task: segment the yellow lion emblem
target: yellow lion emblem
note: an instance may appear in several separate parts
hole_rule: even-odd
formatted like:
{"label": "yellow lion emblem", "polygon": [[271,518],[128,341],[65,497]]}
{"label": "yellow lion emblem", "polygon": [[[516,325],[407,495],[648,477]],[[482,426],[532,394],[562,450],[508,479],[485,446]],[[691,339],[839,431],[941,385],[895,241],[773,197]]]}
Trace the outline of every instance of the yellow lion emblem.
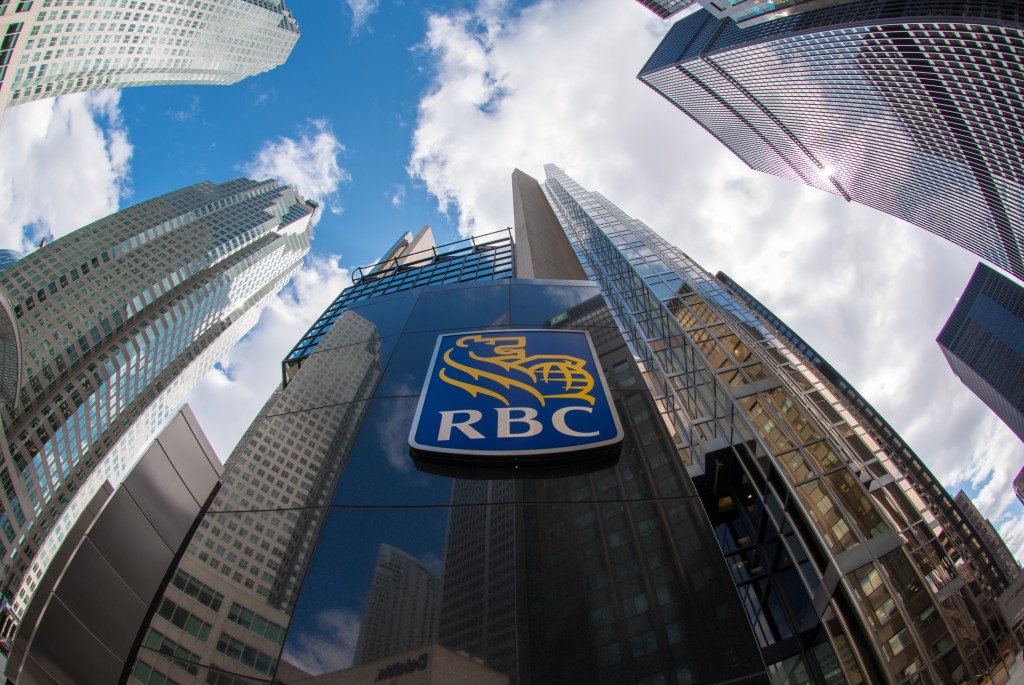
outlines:
{"label": "yellow lion emblem", "polygon": [[[595,400],[591,393],[594,386],[593,376],[585,369],[586,360],[566,355],[527,355],[526,338],[522,336],[489,336],[474,334],[457,339],[454,346],[445,351],[443,358],[446,365],[439,371],[439,378],[446,383],[463,389],[473,396],[484,395],[495,398],[508,407],[511,402],[502,392],[480,385],[479,381],[489,381],[506,389],[518,388],[534,396],[543,407],[547,399],[562,398],[581,399],[594,406]],[[451,376],[451,371],[460,372],[470,377],[474,383]]]}

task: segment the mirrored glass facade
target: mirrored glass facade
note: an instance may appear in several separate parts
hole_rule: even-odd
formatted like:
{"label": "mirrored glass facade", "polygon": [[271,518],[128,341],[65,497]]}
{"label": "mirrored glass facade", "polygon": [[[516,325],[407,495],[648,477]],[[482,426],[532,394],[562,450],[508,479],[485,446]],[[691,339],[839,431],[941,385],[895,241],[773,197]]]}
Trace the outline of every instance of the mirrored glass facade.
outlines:
{"label": "mirrored glass facade", "polygon": [[965,248],[1023,279],[1024,185],[1022,150],[1024,69],[1020,62],[1024,44],[1019,6],[1012,2],[866,0],[807,11],[746,28],[701,11],[678,21],[643,68],[638,77],[696,121],[754,169],[809,185],[869,206],[915,224]]}
{"label": "mirrored glass facade", "polygon": [[[625,342],[597,287],[585,281],[519,280],[496,268],[476,282],[428,285],[382,293],[380,285],[412,282],[410,273],[464,273],[484,253],[494,268],[512,254],[508,238],[452,255],[444,250],[412,267],[371,270],[379,281],[362,278],[338,299],[347,303],[313,326],[323,333],[267,404],[231,456],[220,489],[155,607],[130,674],[132,682],[281,683],[433,682],[518,683],[769,683],[753,635],[702,504]],[[513,465],[488,470],[422,467],[410,457],[408,435],[438,334],[466,330],[505,330],[511,327],[585,330],[593,340],[626,436],[618,459],[564,469],[521,470]],[[376,294],[362,299],[353,295],[372,286]]]}
{"label": "mirrored glass facade", "polygon": [[1005,643],[1010,627],[1002,617],[997,602],[1019,572],[1014,563],[1007,565],[991,547],[991,525],[983,525],[984,519],[974,518],[945,488],[923,461],[876,409],[827,361],[762,303],[727,275],[720,271],[715,277],[725,285],[769,326],[777,337],[784,339],[809,362],[822,380],[838,395],[845,397],[844,405],[893,460],[927,508],[922,515],[929,518],[930,524],[964,581],[968,584],[973,604],[967,602],[985,653],[991,657],[998,653]]}
{"label": "mirrored glass facade", "polygon": [[662,18],[667,18],[682,11],[683,10],[692,6],[697,0],[636,0]]}
{"label": "mirrored glass facade", "polygon": [[973,392],[1024,442],[1024,286],[983,264],[979,264],[936,340],[953,373]]}
{"label": "mirrored glass facade", "polygon": [[83,508],[107,481],[119,483],[154,436],[207,371],[255,324],[262,309],[300,266],[310,244],[310,222],[314,209],[290,188],[275,181],[235,180],[220,184],[203,182],[124,209],[49,243],[0,271],[0,414],[4,430],[0,474],[0,583],[18,615],[26,605],[50,560]]}
{"label": "mirrored glass facade", "polygon": [[[450,682],[459,676],[480,683],[952,683],[1005,676],[999,639],[987,631],[963,565],[951,557],[943,526],[900,456],[866,424],[871,419],[794,344],[710,274],[645,226],[549,164],[543,185],[512,176],[518,203],[533,208],[538,197],[555,213],[517,212],[516,236],[533,220],[531,242],[551,245],[552,232],[568,242],[588,280],[511,279],[520,257],[504,235],[451,249],[436,247],[424,232],[397,242],[383,263],[360,273],[284,361],[284,381],[232,453],[220,490],[154,606],[129,672],[134,682],[256,683]],[[409,432],[438,337],[443,334],[514,328],[585,330],[592,340],[624,428],[622,452],[614,459],[536,469],[509,462],[490,467],[417,462],[410,453]]]}
{"label": "mirrored glass facade", "polygon": [[598,193],[586,191],[556,167],[548,164],[543,188],[592,282],[598,284],[632,352],[710,518],[774,683],[953,683],[1003,669],[998,649],[976,625],[977,611],[965,583],[940,540],[941,527],[896,458],[871,434],[845,396],[820,375],[807,356],[776,334],[721,283],[639,221],[628,216]]}

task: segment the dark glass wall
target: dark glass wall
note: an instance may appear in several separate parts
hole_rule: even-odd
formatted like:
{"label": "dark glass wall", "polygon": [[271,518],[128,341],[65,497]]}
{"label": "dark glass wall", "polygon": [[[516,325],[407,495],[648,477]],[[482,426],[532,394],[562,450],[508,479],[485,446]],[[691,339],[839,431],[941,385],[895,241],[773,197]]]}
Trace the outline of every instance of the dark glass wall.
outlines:
{"label": "dark glass wall", "polygon": [[[274,678],[281,683],[385,682],[399,675],[429,674],[437,681],[537,683],[768,683],[759,650],[702,504],[626,345],[594,285],[584,282],[510,281],[436,287],[373,299],[346,311],[293,378],[265,409],[236,452],[221,494],[204,521],[180,570],[188,575],[169,586],[165,598],[206,626],[189,631],[186,622],[155,618],[133,677],[142,683],[161,682],[158,678],[235,685]],[[625,439],[618,461],[564,471],[447,471],[418,466],[408,454],[408,433],[436,339],[440,333],[514,327],[589,330],[623,424]]]}

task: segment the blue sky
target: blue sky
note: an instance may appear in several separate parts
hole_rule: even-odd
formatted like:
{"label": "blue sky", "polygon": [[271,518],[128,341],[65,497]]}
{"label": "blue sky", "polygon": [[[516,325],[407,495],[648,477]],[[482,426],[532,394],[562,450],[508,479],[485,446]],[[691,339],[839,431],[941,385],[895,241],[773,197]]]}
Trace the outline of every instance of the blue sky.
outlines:
{"label": "blue sky", "polygon": [[933,341],[978,261],[973,256],[917,228],[821,192],[750,171],[695,124],[634,78],[669,26],[632,0],[465,0],[438,3],[385,0],[291,0],[303,34],[285,65],[229,87],[150,87],[76,95],[10,108],[0,127],[0,209],[8,220],[0,229],[0,247],[26,245],[49,231],[58,236],[115,210],[200,180],[278,176],[324,206],[307,266],[265,312],[257,328],[205,379],[190,400],[222,459],[280,378],[278,362],[360,265],[372,262],[401,233],[431,224],[440,243],[512,225],[510,173],[516,166],[539,178],[550,161],[667,237],[712,272],[722,269],[756,295],[827,358],[879,409],[954,493],[963,487],[1021,556],[1024,549],[1024,510],[1011,493],[1010,481],[1024,463],[1024,446],[950,372]]}
{"label": "blue sky", "polygon": [[406,172],[420,95],[429,87],[430,55],[421,46],[430,12],[458,7],[460,3],[382,3],[357,28],[352,10],[347,3],[299,2],[289,3],[300,23],[302,35],[285,65],[230,87],[182,87],[126,89],[121,96],[122,114],[133,144],[131,195],[124,203],[136,202],[201,179],[221,180],[245,173],[267,140],[279,143],[283,137],[300,143],[327,131],[339,140],[337,159],[341,171],[336,192],[325,198],[327,207],[316,233],[316,252],[343,255],[346,266],[370,262],[400,233],[430,223],[441,243],[456,239],[456,222],[435,212],[438,202],[412,183]]}

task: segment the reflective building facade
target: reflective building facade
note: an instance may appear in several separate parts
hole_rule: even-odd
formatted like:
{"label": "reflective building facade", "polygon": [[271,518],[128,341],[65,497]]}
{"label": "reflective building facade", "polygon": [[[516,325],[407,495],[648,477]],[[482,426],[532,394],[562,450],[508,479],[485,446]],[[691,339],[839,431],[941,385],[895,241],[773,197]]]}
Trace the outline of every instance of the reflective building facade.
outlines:
{"label": "reflective building facade", "polygon": [[8,106],[68,93],[143,85],[197,84],[231,84],[284,63],[299,36],[298,25],[282,0],[213,0],[201,3],[190,0],[160,0],[127,4],[116,0],[92,0],[86,7],[72,0],[18,0],[0,3],[0,119]]}
{"label": "reflective building facade", "polygon": [[637,0],[643,5],[663,18],[671,17],[698,3],[705,11],[718,18],[729,18],[741,27],[745,27],[811,10],[843,4],[854,0],[675,0]]}
{"label": "reflective building facade", "polygon": [[[699,497],[598,287],[584,280],[513,279],[513,242],[508,231],[436,248],[425,232],[399,240],[383,263],[362,271],[284,361],[284,381],[229,458],[222,485],[145,626],[130,678],[141,683],[348,683],[408,677],[413,682],[447,682],[444,669],[478,669],[479,682],[708,683],[768,683],[760,655]],[[414,461],[409,449],[410,426],[438,334],[456,331],[503,331],[512,328],[585,330],[597,351],[626,436],[618,458],[560,469],[522,470],[517,467],[447,469]],[[381,639],[369,665],[359,666],[363,631],[409,633],[403,614],[434,606],[439,632],[410,637],[434,643],[415,646]],[[407,582],[405,606],[383,598],[382,587]],[[440,603],[428,589],[430,573],[440,578]]]}
{"label": "reflective building facade", "polygon": [[972,598],[938,535],[942,528],[897,461],[800,350],[778,335],[723,285],[672,245],[597,193],[586,191],[556,167],[549,165],[544,190],[592,282],[598,283],[639,364],[678,453],[697,485],[774,683],[957,682],[998,668],[996,644],[988,644],[974,623]]}
{"label": "reflective building facade", "polygon": [[991,657],[999,652],[1011,627],[1001,617],[997,602],[1013,582],[1017,572],[1014,566],[1008,567],[990,547],[990,527],[961,507],[960,499],[954,499],[917,454],[875,408],[826,360],[761,302],[727,275],[720,271],[715,277],[722,283],[769,327],[777,337],[784,339],[810,363],[821,380],[837,395],[845,398],[844,406],[892,459],[927,508],[922,514],[938,538],[961,578],[967,583],[969,594],[967,605],[985,654]]}
{"label": "reflective building facade", "polygon": [[701,11],[678,21],[643,68],[638,77],[696,121],[754,169],[816,187],[891,214],[953,242],[1023,279],[1022,242],[1024,235],[1024,178],[1021,174],[1024,72],[1019,61],[1024,45],[1019,2],[868,0],[813,9],[746,28]]}
{"label": "reflective building facade", "polygon": [[[129,674],[140,683],[355,682],[364,672],[385,679],[404,673],[426,678],[442,665],[431,654],[458,654],[513,683],[955,683],[997,673],[1002,642],[975,624],[983,614],[941,537],[943,528],[896,458],[806,355],[691,259],[597,193],[588,192],[552,165],[543,184],[517,170],[513,175],[514,246],[505,232],[438,249],[425,231],[400,238],[380,264],[361,271],[284,360],[283,382],[232,453],[219,492],[154,607]],[[624,438],[619,455],[556,467],[459,465],[419,461],[410,454],[409,432],[440,335],[515,329],[588,331],[622,425]],[[428,631],[366,657],[376,660],[358,666],[363,629],[383,636],[416,596],[418,616],[429,617],[437,596],[426,590],[431,573],[441,579],[436,639]]]}
{"label": "reflective building facade", "polygon": [[0,391],[3,432],[0,472],[0,546],[3,590],[18,614],[31,596],[53,554],[85,505],[108,480],[119,484],[147,444],[208,370],[255,324],[263,307],[297,270],[309,248],[312,205],[278,182],[240,179],[220,184],[203,182],[127,208],[55,240],[0,271]]}
{"label": "reflective building facade", "polygon": [[937,343],[954,373],[973,392],[1024,442],[1024,287],[980,262],[937,339]]}
{"label": "reflective building facade", "polygon": [[636,0],[642,5],[646,7],[659,16],[663,18],[667,18],[688,8],[695,4],[696,0]]}

